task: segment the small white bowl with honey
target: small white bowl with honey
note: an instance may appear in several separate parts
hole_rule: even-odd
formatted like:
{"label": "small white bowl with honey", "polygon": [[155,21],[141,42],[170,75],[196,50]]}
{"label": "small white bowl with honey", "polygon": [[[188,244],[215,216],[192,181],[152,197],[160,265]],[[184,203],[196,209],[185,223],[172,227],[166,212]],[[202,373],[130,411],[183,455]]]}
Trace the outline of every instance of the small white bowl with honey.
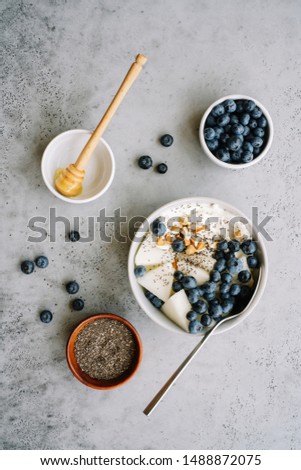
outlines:
{"label": "small white bowl with honey", "polygon": [[55,180],[64,169],[73,161],[75,161],[91,136],[91,131],[76,129],[64,132],[60,134],[51,141],[46,148],[43,154],[41,165],[42,176],[47,187],[55,196],[64,201],[75,204],[91,202],[95,200],[105,193],[110,186],[113,180],[115,172],[115,162],[113,153],[107,142],[102,137],[99,141],[86,169],[81,192],[75,196],[67,197],[58,192],[55,186]]}

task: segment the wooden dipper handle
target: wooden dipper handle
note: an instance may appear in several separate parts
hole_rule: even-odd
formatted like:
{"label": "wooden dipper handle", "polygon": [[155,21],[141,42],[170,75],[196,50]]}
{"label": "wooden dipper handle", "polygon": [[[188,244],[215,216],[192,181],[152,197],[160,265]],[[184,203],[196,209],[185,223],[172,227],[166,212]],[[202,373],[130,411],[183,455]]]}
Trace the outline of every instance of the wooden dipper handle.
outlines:
{"label": "wooden dipper handle", "polygon": [[138,76],[142,69],[142,66],[147,62],[147,58],[143,54],[138,54],[134,62],[131,66],[119,89],[98,125],[92,134],[90,138],[77,159],[75,163],[75,167],[80,170],[84,170],[100,139],[102,135],[113,116],[119,106],[132,85]]}

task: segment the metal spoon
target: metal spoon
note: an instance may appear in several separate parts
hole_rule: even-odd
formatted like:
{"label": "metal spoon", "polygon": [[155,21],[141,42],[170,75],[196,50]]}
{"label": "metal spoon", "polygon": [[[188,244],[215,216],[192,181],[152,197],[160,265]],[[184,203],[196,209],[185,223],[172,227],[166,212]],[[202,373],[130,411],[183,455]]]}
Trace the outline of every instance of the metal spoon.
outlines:
{"label": "metal spoon", "polygon": [[147,416],[149,416],[157,406],[169,390],[173,384],[200,350],[209,338],[218,327],[228,321],[238,317],[242,315],[249,307],[255,296],[257,292],[261,277],[261,270],[260,270],[255,290],[251,299],[247,306],[243,310],[243,311],[228,317],[226,317],[221,320],[211,329],[205,334],[197,345],[172,375],[159,391],[154,397],[144,410],[143,413]]}

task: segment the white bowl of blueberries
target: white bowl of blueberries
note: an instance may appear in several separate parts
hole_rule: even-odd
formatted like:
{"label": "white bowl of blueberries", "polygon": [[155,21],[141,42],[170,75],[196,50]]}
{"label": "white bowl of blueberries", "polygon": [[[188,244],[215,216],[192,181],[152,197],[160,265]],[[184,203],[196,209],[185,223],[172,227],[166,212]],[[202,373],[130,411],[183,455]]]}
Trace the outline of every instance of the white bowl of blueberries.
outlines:
{"label": "white bowl of blueberries", "polygon": [[225,168],[232,169],[239,169],[251,166],[263,159],[269,150],[271,146],[273,138],[273,123],[270,115],[264,106],[257,100],[245,95],[229,95],[216,101],[207,109],[202,118],[199,131],[200,141],[203,149],[207,156],[215,163]]}

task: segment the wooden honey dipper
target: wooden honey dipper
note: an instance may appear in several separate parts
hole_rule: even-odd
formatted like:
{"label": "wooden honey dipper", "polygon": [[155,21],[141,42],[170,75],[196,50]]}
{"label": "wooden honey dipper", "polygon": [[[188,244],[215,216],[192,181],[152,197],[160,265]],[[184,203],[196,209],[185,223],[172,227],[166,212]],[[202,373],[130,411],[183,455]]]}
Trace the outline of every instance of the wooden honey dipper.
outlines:
{"label": "wooden honey dipper", "polygon": [[65,196],[70,197],[76,196],[80,194],[82,190],[82,184],[85,174],[85,169],[97,145],[107,126],[127,93],[141,71],[143,65],[147,62],[147,58],[141,54],[137,54],[135,61],[131,66],[120,87],[106,111],[104,115],[77,159],[75,163],[70,164],[67,168],[59,173],[55,180],[55,186],[58,192]]}

